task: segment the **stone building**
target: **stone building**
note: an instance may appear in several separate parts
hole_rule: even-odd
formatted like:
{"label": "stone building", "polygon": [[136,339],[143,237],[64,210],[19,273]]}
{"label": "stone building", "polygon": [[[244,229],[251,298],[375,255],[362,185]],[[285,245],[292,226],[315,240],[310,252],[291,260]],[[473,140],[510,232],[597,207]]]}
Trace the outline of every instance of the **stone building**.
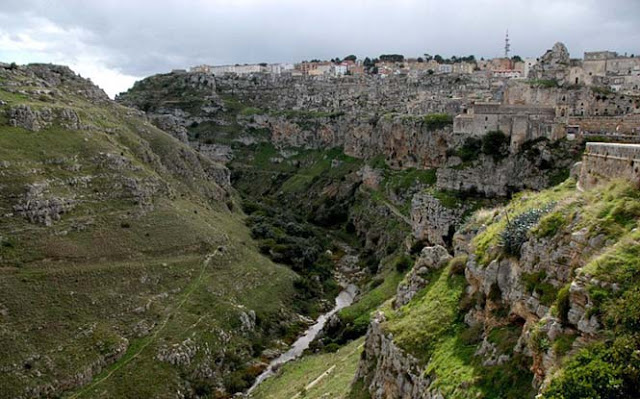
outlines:
{"label": "stone building", "polygon": [[551,140],[556,140],[565,136],[566,124],[556,117],[556,109],[552,107],[523,105],[508,105],[497,103],[475,103],[454,118],[453,133],[472,136],[481,136],[491,131],[500,130],[511,138],[511,148],[516,149],[526,141],[536,139],[540,137],[545,137]]}

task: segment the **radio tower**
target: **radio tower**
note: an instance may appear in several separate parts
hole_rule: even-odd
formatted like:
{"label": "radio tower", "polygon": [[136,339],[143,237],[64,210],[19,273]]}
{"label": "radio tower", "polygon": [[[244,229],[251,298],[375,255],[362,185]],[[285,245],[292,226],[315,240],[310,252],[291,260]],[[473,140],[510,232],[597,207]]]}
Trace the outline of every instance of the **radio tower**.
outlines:
{"label": "radio tower", "polygon": [[505,48],[504,46],[505,52],[505,58],[509,58],[510,48],[510,41],[508,33],[508,29],[506,32],[505,43]]}

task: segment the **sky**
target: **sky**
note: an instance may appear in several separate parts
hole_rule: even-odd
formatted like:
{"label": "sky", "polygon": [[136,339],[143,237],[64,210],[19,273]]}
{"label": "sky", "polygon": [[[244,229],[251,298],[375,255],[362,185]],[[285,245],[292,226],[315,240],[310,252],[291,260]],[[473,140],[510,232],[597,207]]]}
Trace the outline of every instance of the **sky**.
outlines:
{"label": "sky", "polygon": [[112,96],[130,87],[135,81],[150,75],[201,64],[237,64],[267,62],[292,62],[314,59],[329,59],[354,54],[361,58],[393,53],[416,57],[426,53],[445,56],[462,55],[490,58],[503,55],[505,31],[509,31],[513,55],[539,57],[557,41],[564,42],[573,57],[581,58],[584,51],[609,50],[640,55],[640,0],[323,0],[319,1],[281,0],[0,0],[0,61],[22,64],[32,62],[49,62],[68,65],[83,77],[88,77]]}

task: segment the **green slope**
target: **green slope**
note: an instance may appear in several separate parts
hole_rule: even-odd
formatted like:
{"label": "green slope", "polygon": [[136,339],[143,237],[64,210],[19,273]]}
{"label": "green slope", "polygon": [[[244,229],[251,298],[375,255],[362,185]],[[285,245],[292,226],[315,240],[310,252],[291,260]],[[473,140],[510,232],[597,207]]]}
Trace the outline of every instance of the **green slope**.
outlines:
{"label": "green slope", "polygon": [[[295,294],[293,286],[296,274],[259,254],[237,208],[225,168],[198,155],[187,146],[149,124],[138,112],[115,104],[89,82],[58,66],[34,66],[0,70],[0,309],[0,382],[3,397],[27,396],[112,397],[172,397],[178,394],[210,394],[223,397],[246,386],[261,366],[254,360],[266,346],[297,328],[289,308]],[[24,128],[24,118],[10,127],[12,116],[19,105],[27,105],[31,114],[44,121],[38,131]],[[242,319],[254,312],[255,324],[243,329]],[[78,115],[79,123],[70,123],[67,114]]]}

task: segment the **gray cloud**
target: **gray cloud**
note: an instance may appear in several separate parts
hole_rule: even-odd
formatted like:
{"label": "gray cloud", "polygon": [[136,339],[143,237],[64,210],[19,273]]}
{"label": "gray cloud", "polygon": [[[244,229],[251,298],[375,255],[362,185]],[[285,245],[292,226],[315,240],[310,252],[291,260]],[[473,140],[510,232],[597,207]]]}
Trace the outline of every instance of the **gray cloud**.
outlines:
{"label": "gray cloud", "polygon": [[[470,0],[338,0],[308,3],[292,0],[209,0],[126,1],[114,0],[90,1],[69,0],[65,1],[23,0],[19,2],[1,1],[0,22],[0,59],[13,56],[41,61],[48,55],[55,62],[96,62],[94,69],[102,68],[123,76],[139,77],[201,63],[213,64],[294,61],[315,58],[326,59],[353,53],[361,57],[393,52],[414,56],[425,53],[449,55],[471,54],[488,57],[501,56],[505,30],[509,29],[514,54],[537,57],[557,41],[563,41],[575,58],[587,50],[607,49],[640,54],[640,28],[637,23],[640,16],[640,2],[636,0]],[[44,48],[38,50],[28,49],[38,43]],[[23,52],[17,45],[21,40],[25,43]],[[43,20],[49,29],[42,30]]]}

